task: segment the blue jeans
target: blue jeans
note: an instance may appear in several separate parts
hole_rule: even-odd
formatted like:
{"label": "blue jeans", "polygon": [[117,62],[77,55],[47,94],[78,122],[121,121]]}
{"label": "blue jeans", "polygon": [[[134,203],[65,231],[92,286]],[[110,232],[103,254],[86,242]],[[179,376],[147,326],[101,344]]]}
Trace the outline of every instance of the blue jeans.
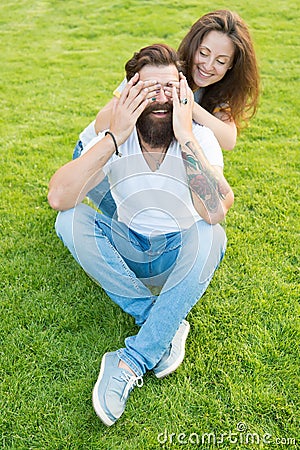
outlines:
{"label": "blue jeans", "polygon": [[[113,217],[116,212],[116,205],[110,191],[110,185],[107,177],[105,177],[103,181],[90,191],[88,192],[87,196],[95,205],[98,208],[106,215],[109,217]],[[78,140],[73,152],[73,159],[77,159],[81,154],[83,150],[83,145],[81,141],[82,140]]]}
{"label": "blue jeans", "polygon": [[[139,376],[156,366],[169,346],[180,324],[208,287],[214,273],[225,253],[226,237],[224,230],[220,225],[210,225],[203,221],[196,222],[189,230],[150,237],[141,235],[128,228],[124,224],[97,212],[83,203],[76,207],[58,214],[56,222],[56,232],[73,256],[90,277],[99,283],[113,301],[134,318],[140,328],[138,334],[125,339],[125,348],[118,350],[119,357]],[[149,287],[162,286],[159,295],[153,295]]]}

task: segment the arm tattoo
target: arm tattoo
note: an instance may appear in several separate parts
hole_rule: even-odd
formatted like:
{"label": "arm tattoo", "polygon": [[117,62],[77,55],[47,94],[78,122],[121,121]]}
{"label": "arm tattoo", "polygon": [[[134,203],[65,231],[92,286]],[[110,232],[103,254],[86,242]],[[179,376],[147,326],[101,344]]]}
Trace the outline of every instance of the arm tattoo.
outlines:
{"label": "arm tattoo", "polygon": [[187,153],[182,150],[182,154],[183,160],[186,170],[189,187],[203,202],[209,212],[213,213],[217,211],[220,205],[220,200],[223,200],[228,192],[228,188],[215,176],[210,169],[202,165],[196,155],[194,145],[192,142],[189,141],[184,144],[191,153]]}

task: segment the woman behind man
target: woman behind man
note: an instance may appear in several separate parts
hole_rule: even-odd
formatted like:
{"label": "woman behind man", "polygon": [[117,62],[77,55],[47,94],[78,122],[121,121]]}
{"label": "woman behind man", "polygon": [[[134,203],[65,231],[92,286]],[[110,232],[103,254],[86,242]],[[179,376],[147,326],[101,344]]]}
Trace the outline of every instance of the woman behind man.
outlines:
{"label": "woman behind man", "polygon": [[[182,41],[178,50],[189,86],[194,91],[194,98],[193,117],[194,121],[211,129],[224,150],[233,150],[238,132],[256,112],[259,94],[259,76],[256,58],[252,40],[246,23],[234,12],[227,10],[218,10],[206,14],[196,21]],[[80,138],[74,150],[73,158],[80,156],[83,147],[101,131],[109,128],[111,116],[116,98],[114,98],[98,113],[96,119],[80,134]],[[110,195],[108,183],[104,180],[89,196],[106,214],[111,215],[114,211],[114,203]],[[149,93],[148,97],[154,102],[160,87],[154,79],[152,84],[147,86]],[[172,86],[164,88],[167,96],[172,97]]]}
{"label": "woman behind man", "polygon": [[[182,41],[178,50],[179,56],[184,65],[186,77],[189,85],[194,92],[195,101],[193,115],[195,121],[212,129],[223,149],[230,150],[235,146],[237,133],[256,112],[259,94],[259,76],[256,58],[252,40],[246,23],[234,12],[227,10],[218,10],[204,15],[196,21]],[[112,107],[112,101],[98,113],[96,124],[96,131],[98,132],[109,127],[110,116]],[[156,86],[152,85],[154,90],[150,90],[149,97],[155,93]]]}

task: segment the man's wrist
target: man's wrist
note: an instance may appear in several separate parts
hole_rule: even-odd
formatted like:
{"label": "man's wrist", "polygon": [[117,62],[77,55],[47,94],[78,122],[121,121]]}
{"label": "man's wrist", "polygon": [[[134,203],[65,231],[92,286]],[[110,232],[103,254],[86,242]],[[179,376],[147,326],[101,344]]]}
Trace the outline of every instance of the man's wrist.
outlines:
{"label": "man's wrist", "polygon": [[186,144],[190,142],[194,142],[195,140],[193,135],[192,135],[186,134],[188,135],[184,135],[178,139],[178,141],[181,146],[185,146]]}
{"label": "man's wrist", "polygon": [[118,145],[116,139],[114,135],[111,131],[110,132],[109,130],[105,132],[105,136],[109,135],[111,138],[114,144],[115,148],[115,153],[117,156],[119,152],[118,149]]}

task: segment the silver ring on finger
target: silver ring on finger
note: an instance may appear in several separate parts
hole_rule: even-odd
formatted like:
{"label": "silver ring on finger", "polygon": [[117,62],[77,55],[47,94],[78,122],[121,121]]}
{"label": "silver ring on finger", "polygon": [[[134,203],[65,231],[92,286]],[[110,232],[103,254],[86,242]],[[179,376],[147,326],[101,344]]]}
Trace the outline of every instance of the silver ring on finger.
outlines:
{"label": "silver ring on finger", "polygon": [[184,105],[188,103],[188,102],[187,98],[183,98],[185,99],[181,99],[180,102],[180,103],[184,104]]}

